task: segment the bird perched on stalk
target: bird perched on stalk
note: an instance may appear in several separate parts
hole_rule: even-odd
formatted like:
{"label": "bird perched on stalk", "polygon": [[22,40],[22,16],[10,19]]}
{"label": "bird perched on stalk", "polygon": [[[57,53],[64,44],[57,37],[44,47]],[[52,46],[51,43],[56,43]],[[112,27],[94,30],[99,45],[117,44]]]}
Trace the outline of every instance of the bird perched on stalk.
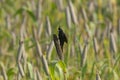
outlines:
{"label": "bird perched on stalk", "polygon": [[60,43],[60,45],[63,52],[63,48],[64,42],[68,43],[68,40],[65,34],[61,28],[59,26],[58,31],[58,35]]}

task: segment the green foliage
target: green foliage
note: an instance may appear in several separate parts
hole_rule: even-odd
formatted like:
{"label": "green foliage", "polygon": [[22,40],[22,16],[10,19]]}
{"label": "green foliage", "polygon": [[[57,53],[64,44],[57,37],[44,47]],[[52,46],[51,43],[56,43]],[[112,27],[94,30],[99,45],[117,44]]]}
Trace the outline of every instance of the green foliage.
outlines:
{"label": "green foliage", "polygon": [[66,77],[67,69],[64,62],[62,61],[52,61],[50,64],[49,69],[50,67],[50,75],[52,80],[63,80],[64,78],[65,75]]}
{"label": "green foliage", "polygon": [[[9,80],[17,80],[18,77],[21,80],[39,80],[42,78],[41,80],[96,80],[96,75],[99,74],[101,80],[120,80],[120,70],[119,72],[120,66],[120,34],[119,30],[120,26],[120,0],[64,0],[60,0],[63,1],[62,5],[59,1],[59,0],[4,0],[0,0],[0,80],[7,78]],[[64,60],[58,60],[57,53],[55,49],[55,45],[50,45],[53,38],[52,34],[58,34],[58,29],[59,25],[63,29],[68,39],[68,43],[64,45],[63,53],[64,57]],[[86,52],[83,52],[86,41],[88,41],[88,46],[87,55],[84,66],[81,66],[82,61],[82,55]],[[69,17],[70,23],[69,20],[70,28],[67,23],[66,11],[66,7],[69,7]],[[48,75],[45,74],[45,65],[48,65]],[[93,38],[96,38],[96,43],[97,47],[94,47]],[[24,76],[21,76],[20,69],[21,68],[25,74]],[[46,23],[46,17],[49,17],[50,24]],[[71,6],[68,1],[71,1],[72,5],[73,13],[70,9]],[[75,15],[78,23],[73,23],[74,18]],[[35,39],[41,45],[36,47]],[[50,55],[50,60],[47,61],[46,56]],[[33,38],[34,28],[35,30],[35,35],[36,39]],[[45,55],[44,61],[40,59]],[[111,51],[111,45],[114,45],[115,47],[112,46],[113,51]],[[95,48],[98,48],[97,52],[95,52]],[[48,35],[50,29],[51,33]],[[23,41],[19,42],[21,38]],[[111,38],[111,34],[114,36]],[[51,26],[49,29],[49,25]],[[24,45],[20,44],[24,43]],[[63,9],[60,8],[63,7]],[[115,55],[115,57],[112,56]],[[46,60],[46,64],[45,61]]]}
{"label": "green foliage", "polygon": [[13,80],[14,79],[14,75],[18,74],[17,73],[17,68],[9,68],[7,72],[7,75],[9,80]]}
{"label": "green foliage", "polygon": [[14,16],[23,14],[23,12],[29,13],[28,14],[33,21],[36,21],[36,18],[32,11],[31,11],[28,9],[24,7],[19,9],[15,12]]}

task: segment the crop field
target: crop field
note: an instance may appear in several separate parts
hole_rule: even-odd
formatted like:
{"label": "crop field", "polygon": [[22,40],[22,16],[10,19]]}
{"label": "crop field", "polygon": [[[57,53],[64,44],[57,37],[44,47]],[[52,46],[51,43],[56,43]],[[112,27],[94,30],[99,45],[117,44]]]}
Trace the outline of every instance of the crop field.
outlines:
{"label": "crop field", "polygon": [[0,0],[0,80],[120,80],[120,0]]}

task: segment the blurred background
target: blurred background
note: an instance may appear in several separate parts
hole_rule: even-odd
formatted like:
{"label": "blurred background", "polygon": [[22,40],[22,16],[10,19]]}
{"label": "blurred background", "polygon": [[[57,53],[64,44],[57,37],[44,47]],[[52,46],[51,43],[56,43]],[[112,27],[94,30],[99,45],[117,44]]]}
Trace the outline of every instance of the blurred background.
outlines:
{"label": "blurred background", "polygon": [[[120,0],[0,0],[0,80],[120,80],[120,41]],[[54,44],[53,38],[53,34],[58,35],[58,29],[59,25],[63,30],[68,38],[68,44],[65,43],[63,49],[63,53],[62,53],[64,60],[60,60]]]}

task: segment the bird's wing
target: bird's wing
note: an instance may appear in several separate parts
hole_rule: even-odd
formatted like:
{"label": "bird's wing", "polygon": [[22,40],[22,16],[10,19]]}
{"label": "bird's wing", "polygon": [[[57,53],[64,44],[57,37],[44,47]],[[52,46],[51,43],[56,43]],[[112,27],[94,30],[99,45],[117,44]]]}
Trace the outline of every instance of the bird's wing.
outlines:
{"label": "bird's wing", "polygon": [[65,34],[64,35],[64,40],[67,44],[68,42],[68,40]]}

